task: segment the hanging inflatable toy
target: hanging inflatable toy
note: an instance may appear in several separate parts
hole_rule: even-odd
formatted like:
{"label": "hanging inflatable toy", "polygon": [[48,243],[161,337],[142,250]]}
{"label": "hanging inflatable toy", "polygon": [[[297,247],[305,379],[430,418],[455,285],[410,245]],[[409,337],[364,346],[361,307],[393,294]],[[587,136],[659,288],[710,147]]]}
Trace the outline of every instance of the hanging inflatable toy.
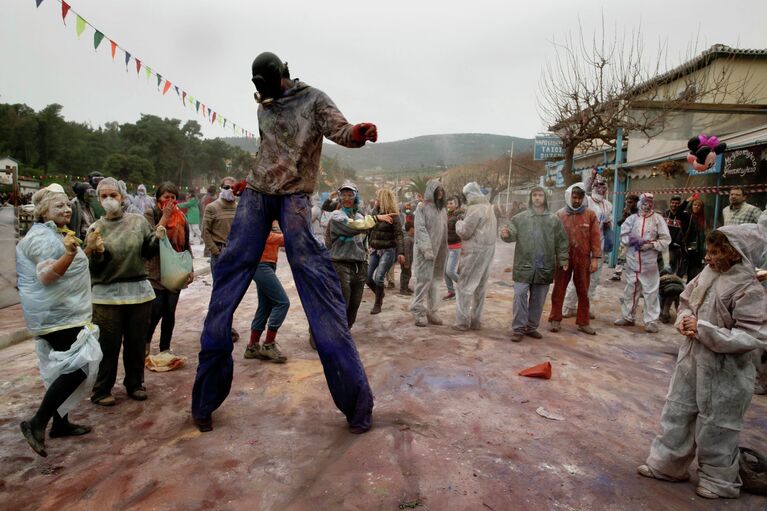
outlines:
{"label": "hanging inflatable toy", "polygon": [[726,149],[727,145],[723,142],[719,142],[718,137],[714,136],[707,137],[706,135],[702,134],[689,140],[687,145],[690,150],[686,160],[691,164],[694,170],[698,172],[706,171],[712,167],[716,160],[717,155],[722,154]]}

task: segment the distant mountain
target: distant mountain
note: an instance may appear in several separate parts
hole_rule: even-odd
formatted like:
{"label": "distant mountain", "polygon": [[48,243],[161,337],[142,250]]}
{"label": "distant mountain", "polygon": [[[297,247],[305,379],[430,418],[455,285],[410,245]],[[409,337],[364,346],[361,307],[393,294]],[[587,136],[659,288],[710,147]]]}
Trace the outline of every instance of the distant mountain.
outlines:
{"label": "distant mountain", "polygon": [[[422,136],[394,142],[371,144],[359,149],[350,149],[326,143],[323,148],[323,156],[337,158],[342,166],[350,167],[358,172],[383,170],[417,169],[423,167],[447,168],[458,165],[498,158],[511,149],[513,140],[516,154],[533,151],[533,139],[487,134],[447,134]],[[257,149],[257,141],[253,139],[231,137],[223,139],[228,143],[252,152]]]}

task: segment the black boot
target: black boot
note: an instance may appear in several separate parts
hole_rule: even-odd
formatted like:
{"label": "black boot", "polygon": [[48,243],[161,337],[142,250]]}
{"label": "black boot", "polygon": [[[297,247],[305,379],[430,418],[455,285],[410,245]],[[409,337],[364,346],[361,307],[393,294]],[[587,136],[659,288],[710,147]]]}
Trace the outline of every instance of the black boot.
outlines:
{"label": "black boot", "polygon": [[375,291],[375,301],[374,306],[371,311],[371,314],[377,314],[381,312],[381,308],[385,292],[384,286],[376,286]]}

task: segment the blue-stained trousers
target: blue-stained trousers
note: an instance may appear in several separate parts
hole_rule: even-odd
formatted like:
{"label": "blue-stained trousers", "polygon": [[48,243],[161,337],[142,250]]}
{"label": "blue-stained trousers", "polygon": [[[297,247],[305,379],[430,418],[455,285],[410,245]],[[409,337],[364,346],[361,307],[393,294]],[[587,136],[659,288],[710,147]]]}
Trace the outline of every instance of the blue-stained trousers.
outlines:
{"label": "blue-stained trousers", "polygon": [[201,337],[201,350],[192,396],[192,416],[197,419],[208,419],[226,398],[231,388],[233,369],[231,328],[233,315],[256,272],[273,220],[277,219],[285,238],[285,249],[299,296],[311,329],[333,401],[344,414],[351,427],[365,430],[371,427],[373,396],[361,361],[347,324],[346,308],[336,273],[327,251],[313,236],[311,226],[311,201],[305,194],[279,196],[262,194],[247,188],[241,196],[226,246],[212,269],[214,280],[210,302]]}

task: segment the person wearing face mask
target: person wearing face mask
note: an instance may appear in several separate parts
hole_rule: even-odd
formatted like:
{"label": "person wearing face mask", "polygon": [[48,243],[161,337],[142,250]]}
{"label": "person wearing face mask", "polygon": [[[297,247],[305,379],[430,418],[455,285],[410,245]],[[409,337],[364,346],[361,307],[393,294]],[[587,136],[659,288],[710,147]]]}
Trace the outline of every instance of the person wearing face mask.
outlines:
{"label": "person wearing face mask", "polygon": [[67,226],[72,214],[68,199],[61,185],[53,184],[36,192],[33,197],[35,223],[16,247],[16,260],[20,303],[29,330],[36,338],[36,349],[41,373],[47,390],[38,410],[32,418],[21,423],[21,430],[29,445],[41,456],[46,457],[45,432],[48,422],[53,419],[50,438],[82,435],[91,432],[91,427],[68,422],[68,413],[92,389],[102,355],[98,342],[99,329],[91,323],[91,283],[88,268],[88,255],[105,249],[97,231],[88,236],[84,251],[80,248],[81,242]]}
{"label": "person wearing face mask", "polygon": [[350,432],[363,433],[370,429],[372,421],[373,395],[348,326],[343,294],[327,250],[315,239],[311,227],[311,196],[316,185],[324,137],[342,146],[356,148],[377,140],[377,127],[371,123],[350,124],[333,102],[325,93],[291,77],[287,65],[271,52],[263,52],[251,64],[252,81],[256,88],[260,143],[253,167],[246,180],[237,186],[240,200],[227,244],[213,269],[214,282],[209,306],[202,334],[198,366],[192,394],[192,417],[199,431],[211,431],[212,413],[222,405],[230,390],[233,377],[232,341],[230,330],[234,311],[245,293],[257,269],[273,221],[278,220],[284,236],[286,253],[316,345],[333,401],[346,417]]}
{"label": "person wearing face mask", "polygon": [[[159,348],[160,352],[169,350],[175,324],[175,313],[181,290],[173,290],[165,288],[162,283],[160,270],[161,266],[159,253],[145,261],[149,281],[155,293],[155,298],[152,303],[150,322],[146,337],[145,355],[149,355],[153,335],[158,324],[162,321]],[[154,230],[164,215],[168,216],[165,225],[167,238],[175,251],[192,253],[190,239],[190,227],[183,214],[176,203],[179,191],[177,186],[170,182],[165,182],[157,186],[155,193],[156,200],[155,205],[142,214]],[[191,273],[185,287],[193,281],[195,273]],[[166,209],[171,212],[166,215]]]}
{"label": "person wearing face mask", "polygon": [[228,176],[222,179],[220,186],[219,197],[205,208],[202,224],[202,238],[206,248],[211,254],[210,259],[211,269],[214,267],[227,241],[235,215],[236,209],[236,202],[232,187],[236,183],[233,177]]}
{"label": "person wearing face mask", "polygon": [[658,254],[668,249],[671,239],[667,224],[662,216],[653,210],[654,198],[649,192],[640,195],[638,213],[628,218],[621,227],[621,243],[626,246],[626,285],[623,300],[621,305],[622,317],[613,323],[617,326],[634,326],[634,314],[640,294],[644,299],[643,321],[645,331],[649,333],[658,333],[657,321],[660,315],[659,291],[660,277],[658,265]]}
{"label": "person wearing face mask", "polygon": [[724,226],[706,237],[706,268],[685,287],[675,325],[685,339],[681,346],[660,421],[660,433],[652,443],[646,463],[636,468],[640,475],[665,481],[685,481],[689,479],[689,467],[697,453],[698,463],[697,495],[709,499],[738,497],[741,488],[739,442],[744,416],[751,400],[755,382],[754,351],[767,348],[767,295],[758,280],[750,254],[763,254],[765,242],[764,232],[760,232],[750,226]]}
{"label": "person wearing face mask", "polygon": [[[596,215],[598,220],[602,243],[602,251],[603,255],[613,250],[612,218],[613,212],[613,205],[607,198],[607,180],[598,172],[597,168],[593,168],[590,176],[588,176],[584,183],[587,196],[587,205]],[[568,286],[563,308],[563,317],[567,318],[575,316],[577,304],[577,295],[573,281]],[[601,278],[603,262],[600,258],[595,272],[590,273],[588,294],[590,301],[594,301]],[[590,310],[590,319],[594,319],[596,315]]]}
{"label": "person wearing face mask", "polygon": [[70,201],[70,207],[72,211],[71,219],[68,226],[70,230],[74,231],[76,236],[84,240],[89,227],[95,220],[95,216],[87,199],[87,195],[91,188],[88,183],[77,182],[72,186],[76,196]]}
{"label": "person wearing face mask", "polygon": [[742,188],[734,187],[730,189],[729,197],[730,205],[724,208],[722,212],[723,222],[724,226],[731,225],[738,225],[748,223],[757,223],[761,212],[759,208],[746,202],[746,196]]}
{"label": "person wearing face mask", "polygon": [[130,207],[127,212],[144,215],[147,210],[151,210],[155,205],[155,201],[149,196],[147,194],[146,186],[143,184],[138,184],[136,195],[132,198]]}
{"label": "person wearing face mask", "polygon": [[441,303],[439,296],[439,283],[444,278],[445,264],[448,249],[447,240],[447,217],[445,193],[439,179],[432,179],[427,184],[423,202],[419,203],[414,213],[415,237],[413,265],[416,282],[410,309],[413,314],[416,326],[423,327],[429,324],[442,326],[443,322],[437,314]]}
{"label": "person wearing face mask", "polygon": [[106,214],[92,225],[89,232],[98,232],[103,240],[104,251],[90,253],[90,267],[93,303],[93,321],[100,329],[99,341],[104,354],[91,398],[92,403],[103,406],[112,406],[116,403],[112,390],[116,380],[119,355],[122,346],[125,375],[123,383],[130,398],[141,401],[147,400],[144,378],[145,343],[155,294],[147,278],[145,259],[152,259],[159,251],[159,239],[165,236],[165,226],[171,216],[170,209],[164,210],[157,227],[154,231],[143,215],[122,212],[126,191],[123,183],[112,178],[105,178],[98,183],[97,193]]}
{"label": "person wearing face mask", "polygon": [[597,333],[590,325],[590,302],[588,293],[590,274],[596,272],[602,258],[602,241],[599,220],[593,210],[587,207],[584,183],[580,182],[569,187],[565,192],[565,207],[557,211],[556,215],[562,223],[569,240],[568,264],[564,267],[557,267],[555,271],[554,284],[551,301],[551,311],[549,317],[550,331],[557,332],[561,329],[562,311],[567,287],[572,277],[578,298],[576,323],[579,331],[593,336]]}

